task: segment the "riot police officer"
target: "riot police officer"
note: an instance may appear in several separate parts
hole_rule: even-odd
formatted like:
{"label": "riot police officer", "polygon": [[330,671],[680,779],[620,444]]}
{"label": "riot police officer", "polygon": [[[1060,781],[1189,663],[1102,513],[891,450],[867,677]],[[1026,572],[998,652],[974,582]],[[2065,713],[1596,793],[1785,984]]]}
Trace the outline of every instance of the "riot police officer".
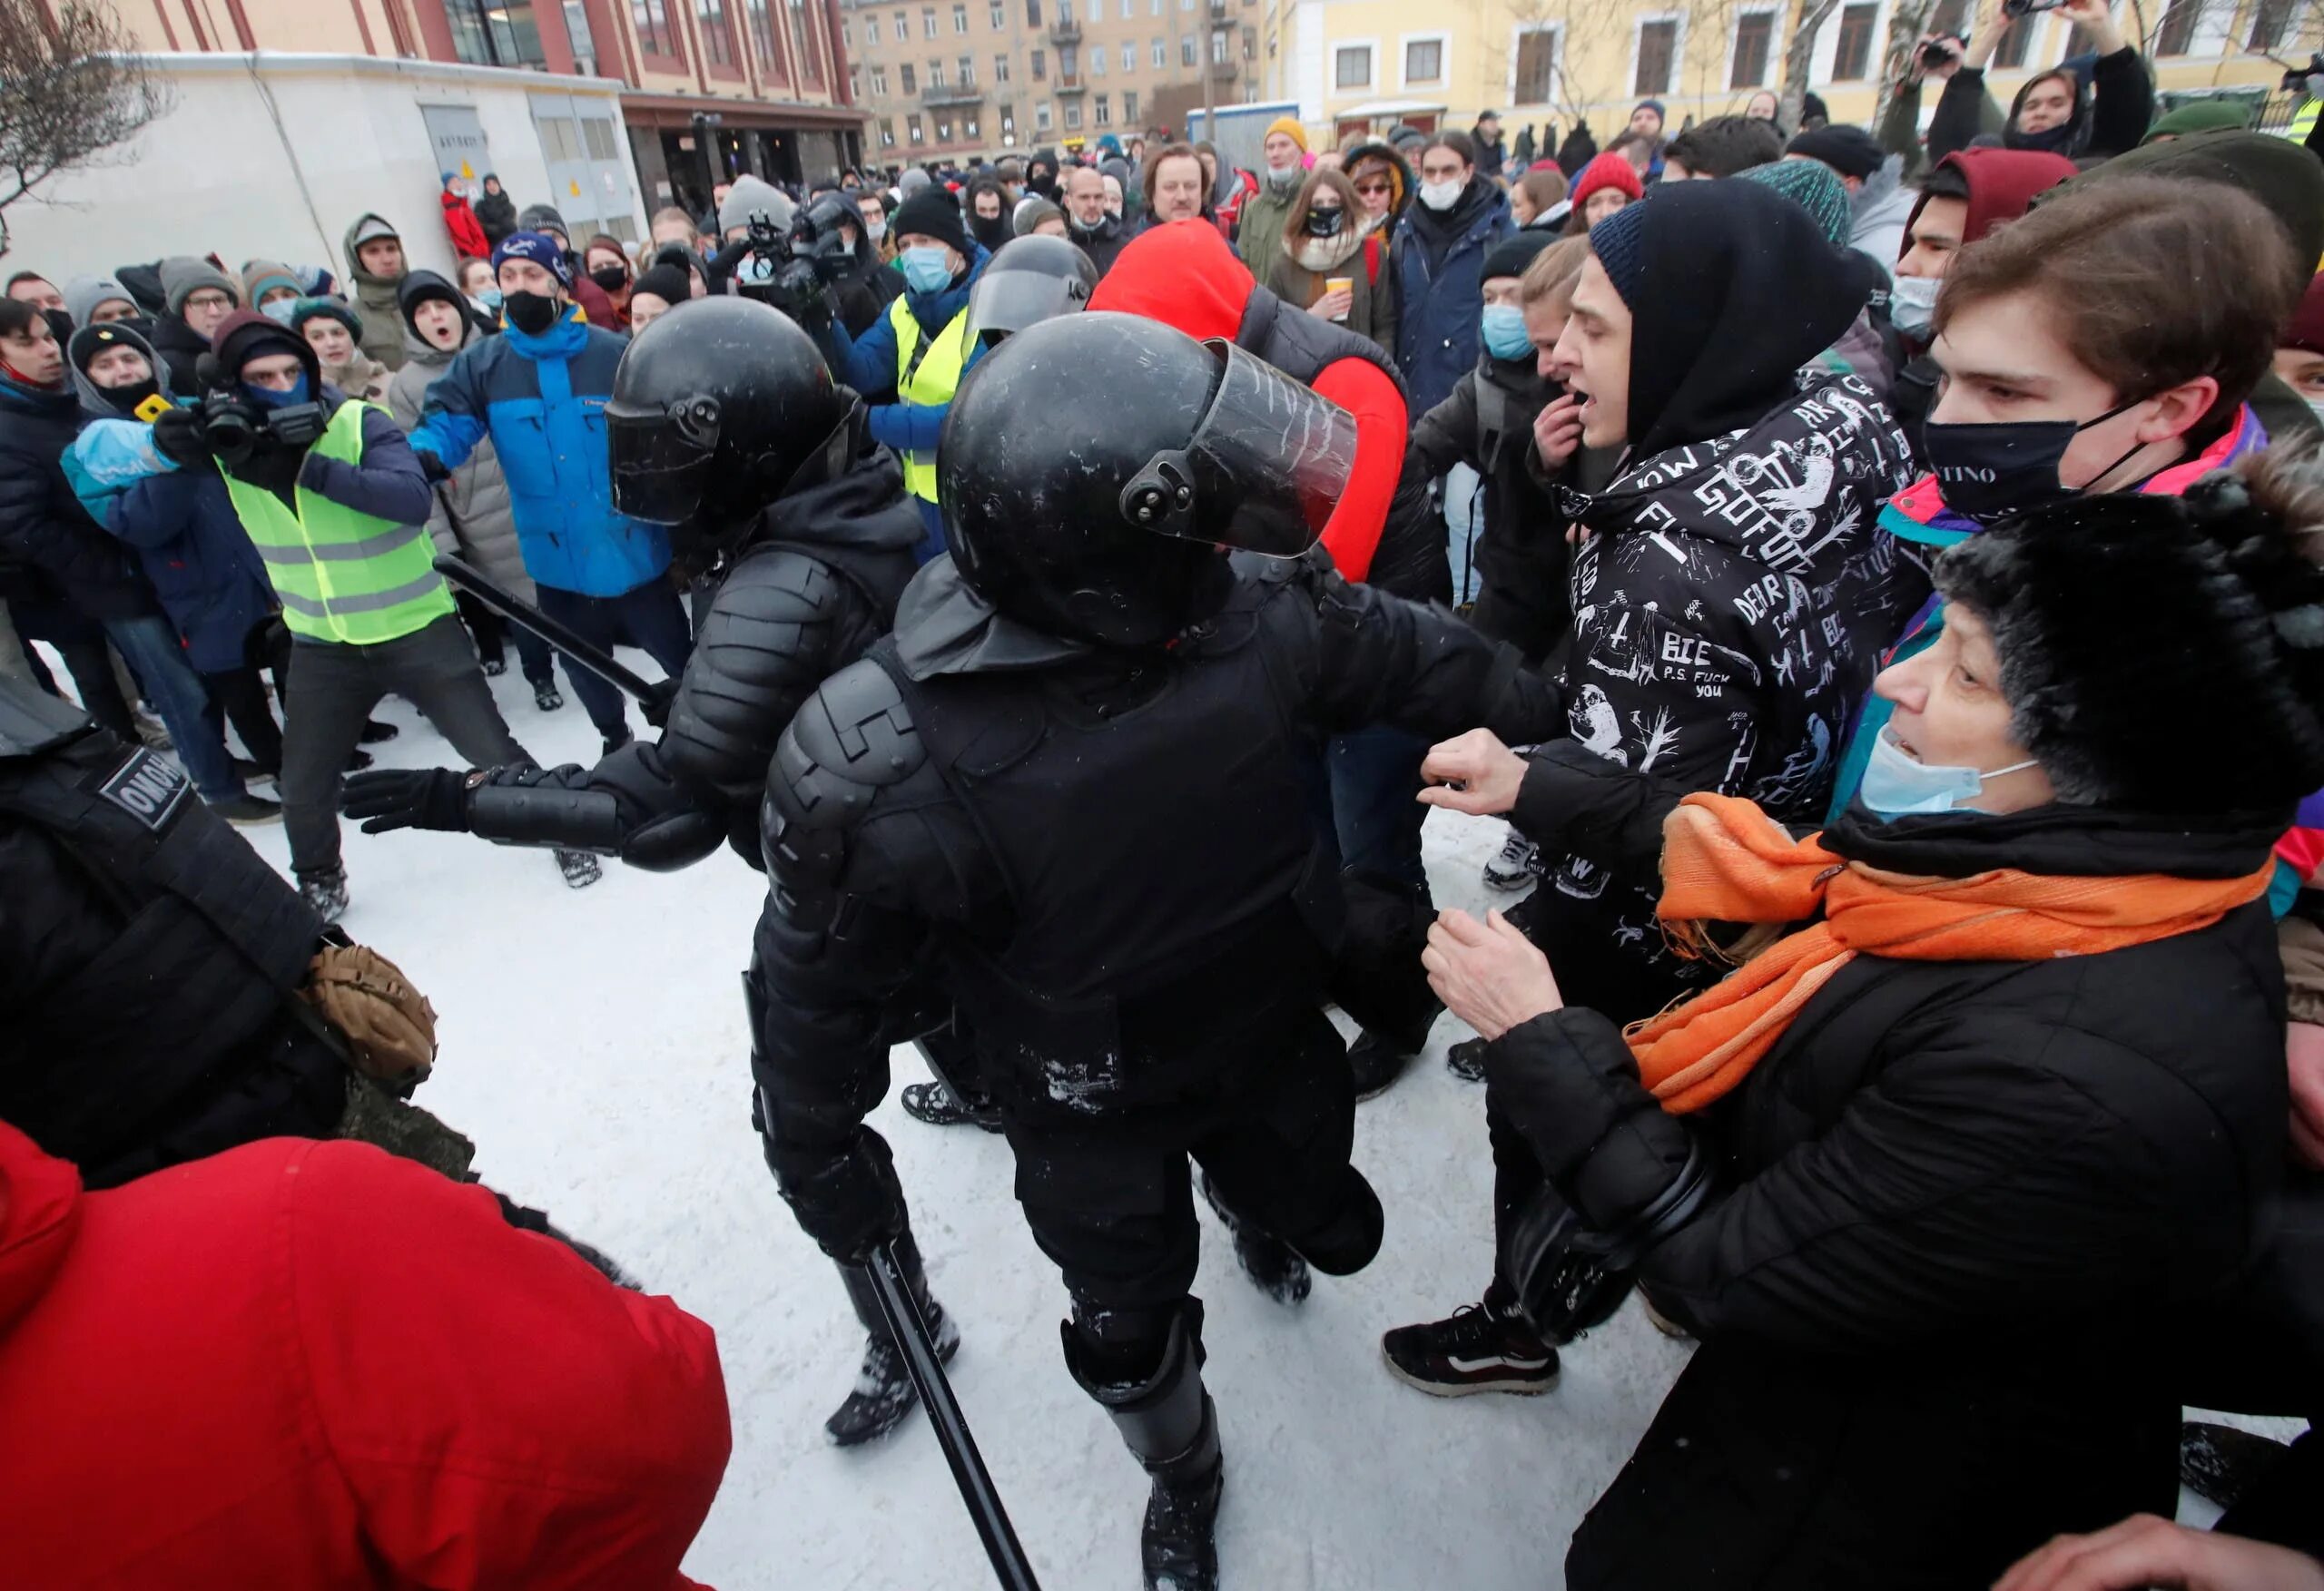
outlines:
{"label": "riot police officer", "polygon": [[[1336,929],[1339,882],[1311,817],[1307,768],[1323,734],[1380,721],[1439,737],[1483,722],[1526,739],[1554,731],[1561,710],[1550,687],[1450,615],[1344,583],[1307,553],[1347,480],[1354,432],[1346,412],[1239,349],[1138,318],[1088,312],[1018,331],[989,355],[952,404],[940,464],[949,545],[905,593],[896,633],[812,695],[778,743],[764,812],[771,888],[753,977],[760,1018],[755,1064],[770,1164],[802,1226],[845,1268],[886,1242],[909,1251],[909,1221],[886,1144],[862,1122],[888,1086],[880,1009],[931,955],[975,1038],[1018,1162],[1017,1188],[1036,1241],[1063,1272],[1073,1311],[1062,1331],[1066,1362],[1152,1477],[1141,1551],[1148,1586],[1212,1587],[1221,1463],[1217,1418],[1205,1390],[1189,1156],[1236,1228],[1265,1232],[1314,1268],[1341,1275],[1368,1263],[1382,1236],[1380,1203],[1351,1160],[1354,1099],[1343,1044],[1319,1008]],[[1252,571],[1230,564],[1226,548],[1275,555]]]}
{"label": "riot police officer", "polygon": [[680,304],[635,337],[619,363],[606,411],[615,508],[632,517],[670,525],[679,565],[716,584],[698,606],[695,644],[656,742],[633,741],[588,767],[376,771],[350,780],[343,808],[370,832],[399,827],[464,830],[503,843],[592,850],[654,871],[675,870],[704,859],[725,840],[752,866],[763,868],[755,819],[774,740],[809,690],[889,629],[921,527],[892,456],[870,439],[861,400],[833,378],[808,336],[778,310],[725,296]]}

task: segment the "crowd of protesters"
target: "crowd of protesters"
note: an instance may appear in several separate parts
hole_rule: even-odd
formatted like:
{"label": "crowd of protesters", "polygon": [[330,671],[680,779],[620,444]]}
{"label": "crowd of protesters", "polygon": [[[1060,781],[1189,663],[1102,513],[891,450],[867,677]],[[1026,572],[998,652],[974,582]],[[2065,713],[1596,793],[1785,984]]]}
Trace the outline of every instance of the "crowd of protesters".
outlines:
{"label": "crowd of protesters", "polygon": [[[1375,997],[1345,994],[1355,1095],[1390,1087],[1445,1011],[1471,1030],[1448,1064],[1482,1088],[1494,1187],[1475,1222],[1482,1295],[1384,1336],[1386,1371],[1430,1394],[1540,1393],[1629,1293],[1694,1355],[1566,1556],[1570,1586],[2324,1587],[2324,1449],[2181,1422],[2187,1407],[2305,1420],[2324,1413],[2324,152],[2211,106],[2157,118],[2150,69],[2100,0],[2063,0],[2088,48],[1992,103],[1984,71],[2018,18],[1989,3],[1966,35],[1926,38],[1879,128],[1834,124],[1812,95],[1795,130],[1772,93],[1679,129],[1648,99],[1614,137],[1400,129],[1325,148],[1293,116],[1265,128],[1255,172],[1167,137],[798,186],[740,173],[629,243],[447,175],[441,211],[457,274],[413,269],[396,217],[356,215],[328,266],[195,256],[8,280],[0,325],[0,674],[63,694],[123,741],[172,751],[200,800],[232,823],[283,822],[303,908],[325,925],[348,909],[339,785],[391,731],[371,710],[402,695],[478,770],[531,764],[492,687],[512,645],[537,713],[564,708],[552,649],[436,572],[450,552],[600,648],[636,647],[675,679],[694,643],[670,533],[615,510],[604,412],[629,339],[694,299],[743,293],[796,315],[899,466],[933,562],[949,545],[937,457],[953,401],[992,348],[970,309],[983,275],[1018,238],[1060,237],[1087,258],[1088,305],[1238,345],[1354,416],[1354,466],[1320,543],[1342,577],[1453,610],[1556,690],[1567,730],[1534,746],[1353,728],[1317,746],[1316,810]],[[481,1196],[336,1146],[261,1144],[103,1193],[0,1124],[0,1411],[36,1453],[98,1392],[52,1369],[135,1289],[244,1265],[251,1283],[120,1343],[133,1398],[182,1339],[241,1341],[237,1311],[354,1311],[408,1333],[546,1342],[558,1385],[514,1357],[493,1376],[328,1390],[314,1440],[335,1443],[365,1401],[434,1409],[300,1508],[313,1572],[358,1585],[443,1534],[537,1552],[534,1566],[439,1557],[431,1584],[668,1583],[724,1467],[723,1395],[705,1328],[507,1227]],[[120,1523],[162,1578],[242,1557],[290,1505],[220,1502],[192,1475]],[[1419,839],[1429,807],[1508,821],[1482,881],[1510,910],[1435,912]],[[77,1513],[69,1470],[0,1464],[0,1539]],[[504,1480],[549,1453],[620,1509],[592,1525]],[[622,692],[568,659],[565,677],[612,754],[633,732]],[[207,1455],[233,1417],[198,1399],[172,1407],[170,1440]],[[73,968],[0,971],[0,1008],[34,1006]],[[2170,1525],[2181,1478],[2227,1510],[2213,1532]],[[474,1478],[414,1508],[411,1453]],[[669,1408],[658,1427],[551,1411]],[[783,270],[818,247],[812,313]],[[922,1120],[975,1117],[942,1082]],[[596,879],[595,856],[556,852],[567,884]],[[245,1430],[234,1465],[281,1461]]]}

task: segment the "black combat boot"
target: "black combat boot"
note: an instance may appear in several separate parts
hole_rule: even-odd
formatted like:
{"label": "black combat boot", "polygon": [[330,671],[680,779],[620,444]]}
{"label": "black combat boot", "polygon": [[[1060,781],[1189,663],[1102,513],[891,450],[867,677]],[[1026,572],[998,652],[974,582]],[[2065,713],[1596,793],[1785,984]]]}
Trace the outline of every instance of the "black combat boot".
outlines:
{"label": "black combat boot", "polygon": [[1215,1408],[1201,1381],[1200,1305],[1192,1300],[1172,1322],[1161,1364],[1148,1379],[1133,1383],[1107,1382],[1093,1376],[1076,1329],[1069,1321],[1064,1327],[1066,1357],[1077,1380],[1109,1413],[1130,1449],[1152,1479],[1142,1530],[1142,1559],[1146,1591],[1216,1591],[1219,1579],[1214,1528],[1223,1493],[1223,1462]]}
{"label": "black combat boot", "polygon": [[[920,1399],[901,1350],[890,1333],[869,1273],[860,1267],[841,1266],[841,1274],[852,1305],[870,1335],[856,1384],[842,1405],[824,1423],[828,1439],[838,1447],[853,1447],[882,1437],[900,1424]],[[894,1248],[940,1363],[949,1364],[959,1349],[958,1329],[930,1294],[917,1246],[908,1233],[894,1241]]]}

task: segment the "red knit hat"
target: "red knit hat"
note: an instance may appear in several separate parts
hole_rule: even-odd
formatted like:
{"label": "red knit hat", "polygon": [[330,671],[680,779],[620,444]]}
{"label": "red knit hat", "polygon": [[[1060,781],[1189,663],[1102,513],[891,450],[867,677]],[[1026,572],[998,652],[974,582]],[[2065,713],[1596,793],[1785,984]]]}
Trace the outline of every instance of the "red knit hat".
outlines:
{"label": "red knit hat", "polygon": [[1576,211],[1582,208],[1590,195],[1599,191],[1612,188],[1623,192],[1630,201],[1638,201],[1643,198],[1643,185],[1640,177],[1628,160],[1620,152],[1609,151],[1596,156],[1582,171],[1571,190],[1570,197]]}

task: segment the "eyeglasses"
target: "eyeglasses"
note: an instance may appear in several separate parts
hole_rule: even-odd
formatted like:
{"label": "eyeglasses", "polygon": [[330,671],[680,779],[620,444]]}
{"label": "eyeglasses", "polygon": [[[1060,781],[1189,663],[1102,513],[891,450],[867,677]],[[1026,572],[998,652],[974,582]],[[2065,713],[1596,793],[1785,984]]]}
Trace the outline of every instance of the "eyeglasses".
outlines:
{"label": "eyeglasses", "polygon": [[1384,194],[1393,192],[1393,184],[1390,181],[1383,180],[1361,181],[1353,183],[1355,192],[1361,195]]}
{"label": "eyeglasses", "polygon": [[184,301],[184,307],[190,309],[213,309],[228,307],[232,301],[227,295],[214,290],[192,293]]}

